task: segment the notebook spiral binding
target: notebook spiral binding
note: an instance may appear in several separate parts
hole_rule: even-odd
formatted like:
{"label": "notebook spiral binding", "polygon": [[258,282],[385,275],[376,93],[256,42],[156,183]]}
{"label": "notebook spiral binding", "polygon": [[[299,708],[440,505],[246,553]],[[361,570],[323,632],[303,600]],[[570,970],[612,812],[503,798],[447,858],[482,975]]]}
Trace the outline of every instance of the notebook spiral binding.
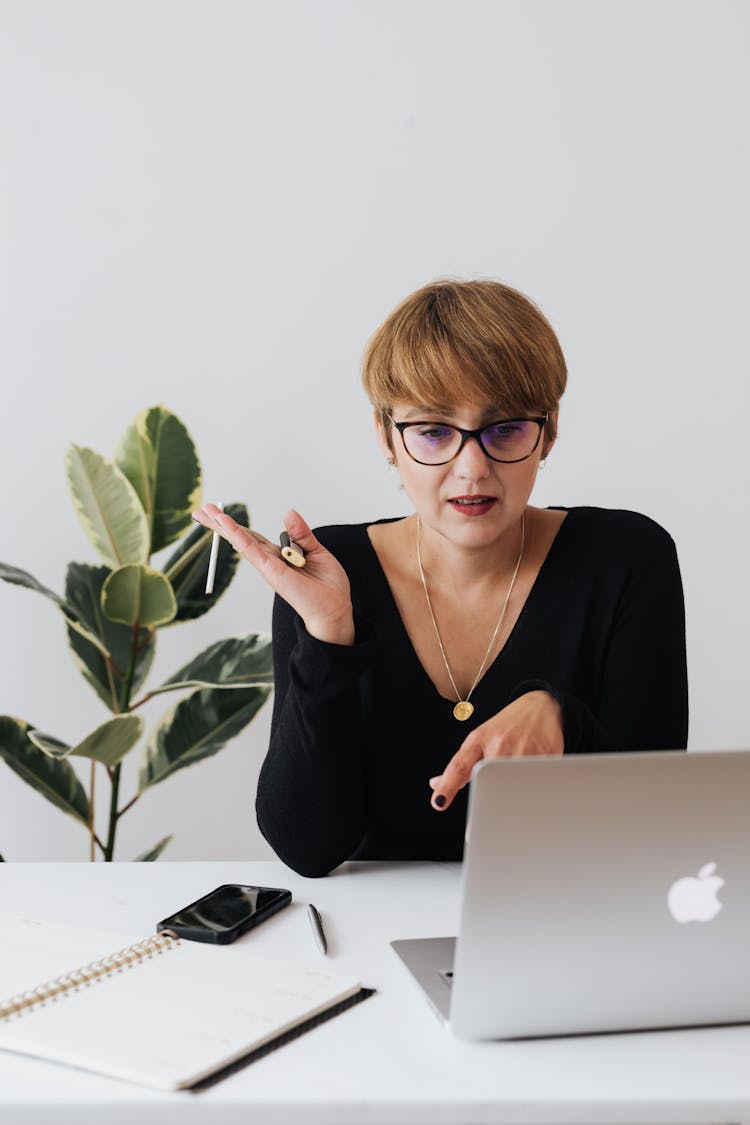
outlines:
{"label": "notebook spiral binding", "polygon": [[16,1017],[50,1001],[56,1001],[59,997],[81,989],[111,976],[138,963],[175,948],[181,943],[179,937],[169,929],[164,931],[44,983],[33,989],[19,993],[0,1003],[0,1020]]}

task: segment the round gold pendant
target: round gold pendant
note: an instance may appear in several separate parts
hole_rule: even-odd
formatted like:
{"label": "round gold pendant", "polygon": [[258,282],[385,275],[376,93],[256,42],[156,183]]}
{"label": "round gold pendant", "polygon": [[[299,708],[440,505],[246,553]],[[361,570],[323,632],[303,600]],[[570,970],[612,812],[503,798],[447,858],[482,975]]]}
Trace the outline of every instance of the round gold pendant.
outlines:
{"label": "round gold pendant", "polygon": [[474,712],[474,706],[467,700],[465,701],[460,701],[454,706],[453,711],[454,717],[459,721],[467,721]]}

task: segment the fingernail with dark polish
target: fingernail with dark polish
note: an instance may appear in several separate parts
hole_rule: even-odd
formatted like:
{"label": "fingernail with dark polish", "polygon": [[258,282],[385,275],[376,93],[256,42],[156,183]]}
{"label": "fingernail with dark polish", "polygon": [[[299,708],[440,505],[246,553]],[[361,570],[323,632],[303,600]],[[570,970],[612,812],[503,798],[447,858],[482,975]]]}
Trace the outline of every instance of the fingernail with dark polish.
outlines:
{"label": "fingernail with dark polish", "polygon": [[443,808],[446,803],[446,798],[444,794],[438,794],[434,799],[434,804],[439,808]]}

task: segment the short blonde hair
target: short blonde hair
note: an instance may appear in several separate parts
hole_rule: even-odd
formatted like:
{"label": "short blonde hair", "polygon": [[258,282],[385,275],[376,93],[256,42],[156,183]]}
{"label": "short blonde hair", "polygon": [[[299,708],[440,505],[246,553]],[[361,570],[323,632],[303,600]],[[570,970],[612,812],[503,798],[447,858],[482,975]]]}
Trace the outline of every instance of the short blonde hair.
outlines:
{"label": "short blonde hair", "polygon": [[555,436],[554,412],[565,389],[568,374],[560,344],[548,320],[527,296],[497,281],[440,279],[425,286],[404,299],[370,338],[363,355],[362,378],[366,393],[385,427],[394,402],[401,400],[438,406],[485,402],[495,404],[507,414],[550,413],[545,436],[551,441]]}

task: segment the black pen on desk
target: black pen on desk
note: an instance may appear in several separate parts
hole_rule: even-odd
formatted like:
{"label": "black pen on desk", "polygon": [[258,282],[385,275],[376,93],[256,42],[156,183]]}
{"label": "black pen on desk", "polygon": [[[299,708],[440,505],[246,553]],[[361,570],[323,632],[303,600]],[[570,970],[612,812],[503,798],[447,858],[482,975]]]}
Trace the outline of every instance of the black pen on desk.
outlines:
{"label": "black pen on desk", "polygon": [[317,945],[320,951],[323,955],[327,954],[327,942],[324,931],[321,916],[319,912],[313,904],[309,904],[307,911],[314,937]]}
{"label": "black pen on desk", "polygon": [[295,567],[300,568],[304,567],[306,563],[305,555],[303,549],[294,541],[290,537],[288,531],[284,530],[280,534],[280,543],[282,556],[286,562]]}

